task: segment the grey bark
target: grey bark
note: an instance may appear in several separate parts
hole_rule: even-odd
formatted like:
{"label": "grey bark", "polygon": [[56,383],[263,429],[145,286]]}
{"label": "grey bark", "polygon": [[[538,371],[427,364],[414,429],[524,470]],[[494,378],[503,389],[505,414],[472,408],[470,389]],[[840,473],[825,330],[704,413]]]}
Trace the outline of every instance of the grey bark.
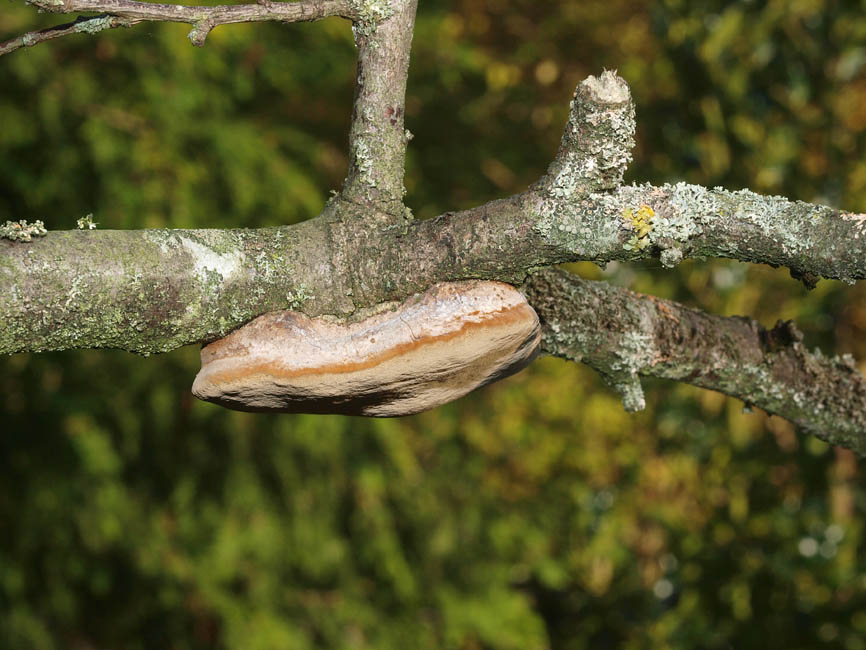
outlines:
{"label": "grey bark", "polygon": [[[0,295],[0,353],[68,349],[74,347],[115,347],[144,354],[164,352],[183,345],[218,338],[261,313],[277,309],[297,309],[314,316],[332,314],[346,318],[359,309],[384,301],[400,300],[438,281],[481,278],[520,284],[531,269],[572,261],[628,261],[663,254],[670,246],[692,256],[721,256],[786,266],[800,273],[851,280],[864,277],[866,250],[858,252],[857,221],[846,221],[836,210],[774,198],[681,185],[670,187],[624,187],[609,193],[594,194],[576,204],[564,204],[552,215],[538,214],[539,199],[532,192],[412,224],[372,227],[363,207],[335,198],[319,218],[291,227],[258,230],[92,231],[52,232],[27,244],[0,240],[0,280],[8,289]],[[655,205],[673,232],[642,250],[624,248],[636,234],[622,218],[621,211],[643,204]],[[801,223],[808,223],[814,234],[801,240],[792,234]],[[765,219],[765,227],[754,224],[755,218]],[[704,208],[713,200],[715,213]]]}
{"label": "grey bark", "polygon": [[600,282],[587,281],[561,270],[549,269],[533,274],[522,288],[542,320],[545,351],[562,358],[583,362],[598,371],[607,383],[620,393],[629,411],[644,408],[639,376],[651,376],[679,381],[725,393],[791,421],[803,431],[866,456],[866,382],[850,356],[827,358],[817,350],[811,354],[802,343],[802,335],[792,322],[780,322],[770,331],[749,318],[713,316],[666,300],[645,296]]}
{"label": "grey bark", "polygon": [[42,11],[53,13],[94,12],[102,14],[98,16],[81,16],[74,22],[28,33],[0,43],[0,55],[56,38],[77,33],[96,33],[103,30],[129,26],[148,21],[189,23],[194,26],[188,36],[193,45],[202,46],[209,32],[218,25],[246,22],[278,21],[283,22],[301,22],[312,21],[331,16],[339,16],[354,20],[360,19],[357,3],[352,0],[303,0],[296,2],[267,1],[253,4],[206,6],[189,6],[143,2],[132,0],[27,0]]}
{"label": "grey bark", "polygon": [[387,214],[381,221],[388,225],[410,217],[403,204],[403,179],[407,144],[410,137],[404,126],[405,93],[417,0],[408,0],[389,5],[372,3],[367,6],[368,17],[354,23],[353,32],[358,52],[358,66],[350,141],[350,163],[347,177],[341,194],[342,198],[369,208],[368,222],[383,209]]}

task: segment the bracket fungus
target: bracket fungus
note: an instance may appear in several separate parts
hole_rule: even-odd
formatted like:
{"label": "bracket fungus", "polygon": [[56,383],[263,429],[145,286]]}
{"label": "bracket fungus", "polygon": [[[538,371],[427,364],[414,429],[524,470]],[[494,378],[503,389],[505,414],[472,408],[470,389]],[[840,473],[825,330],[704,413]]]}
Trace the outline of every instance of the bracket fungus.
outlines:
{"label": "bracket fungus", "polygon": [[333,413],[386,417],[406,415],[424,411],[456,399],[477,388],[521,370],[536,356],[542,335],[537,314],[518,290],[500,282],[474,280],[439,284],[406,300],[393,310],[375,314],[357,322],[339,322],[291,311],[272,312],[261,316],[226,336],[205,346],[201,352],[202,366],[192,388],[195,397],[237,410],[300,413]]}

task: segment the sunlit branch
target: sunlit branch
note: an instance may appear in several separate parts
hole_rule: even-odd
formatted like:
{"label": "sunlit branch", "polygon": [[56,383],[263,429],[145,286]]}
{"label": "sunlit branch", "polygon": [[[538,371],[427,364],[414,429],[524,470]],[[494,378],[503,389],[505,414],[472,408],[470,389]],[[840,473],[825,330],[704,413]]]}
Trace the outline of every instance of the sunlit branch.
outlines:
{"label": "sunlit branch", "polygon": [[142,2],[131,0],[29,0],[31,4],[43,11],[53,13],[95,12],[103,15],[88,18],[82,17],[72,23],[28,33],[0,44],[0,55],[62,36],[78,33],[92,33],[116,27],[127,26],[146,21],[187,23],[194,26],[188,37],[194,45],[202,46],[209,32],[216,26],[233,23],[275,21],[288,23],[313,21],[334,15],[356,21],[360,17],[355,3],[350,0],[302,0],[298,2],[279,2],[267,0],[254,4],[203,6],[191,6]]}
{"label": "sunlit branch", "polygon": [[358,66],[349,142],[350,162],[347,177],[341,194],[343,198],[371,209],[366,221],[377,217],[385,225],[398,223],[410,217],[403,204],[406,147],[412,135],[404,127],[405,96],[415,16],[418,0],[372,0],[364,4],[369,18],[357,21],[352,29],[358,51]]}
{"label": "sunlit branch", "polygon": [[[577,86],[559,151],[544,176],[523,194],[510,201],[533,230],[547,254],[563,261],[590,259],[600,262],[658,257],[664,266],[673,267],[685,258],[722,257],[786,267],[810,288],[822,277],[849,281],[866,278],[866,215],[774,196],[763,196],[746,190],[730,191],[720,187],[710,189],[683,183],[658,187],[647,185],[622,185],[623,174],[631,158],[634,128],[634,109],[627,83],[609,70],[598,77],[590,77]],[[473,211],[466,211],[467,219],[474,219]],[[508,201],[496,204],[505,208]]]}

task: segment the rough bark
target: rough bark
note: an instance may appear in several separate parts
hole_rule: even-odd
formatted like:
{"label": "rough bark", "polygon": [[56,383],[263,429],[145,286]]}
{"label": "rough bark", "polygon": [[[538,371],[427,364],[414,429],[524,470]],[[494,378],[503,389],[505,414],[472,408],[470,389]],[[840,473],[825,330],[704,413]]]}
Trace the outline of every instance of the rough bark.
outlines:
{"label": "rough bark", "polygon": [[522,287],[542,320],[544,350],[556,356],[590,365],[622,396],[626,409],[638,410],[644,407],[639,375],[666,378],[722,392],[789,420],[804,431],[866,455],[866,379],[858,372],[851,356],[827,358],[817,350],[811,354],[802,343],[802,335],[791,322],[780,322],[770,331],[749,318],[713,316],[670,301],[642,295],[603,283],[584,280],[560,270],[550,269],[533,274]]}
{"label": "rough bark", "polygon": [[[493,279],[519,284],[530,269],[571,261],[590,260],[601,264],[614,260],[633,260],[663,254],[654,244],[642,249],[624,249],[636,233],[620,215],[626,206],[654,205],[673,226],[662,226],[658,241],[690,256],[721,256],[787,266],[798,273],[852,280],[866,274],[866,236],[856,240],[858,224],[832,209],[768,197],[681,185],[660,187],[624,187],[610,193],[594,194],[551,215],[538,215],[535,196],[526,194],[399,227],[371,227],[362,207],[335,199],[321,218],[291,227],[258,230],[92,231],[51,232],[28,243],[0,240],[0,282],[10,289],[0,294],[0,353],[67,349],[75,347],[115,347],[144,354],[164,352],[183,345],[217,338],[265,311],[296,308],[312,316],[331,314],[343,317],[380,302],[405,298],[440,280]],[[780,234],[808,226],[814,233],[804,238]],[[770,218],[785,225],[773,228]]]}
{"label": "rough bark", "polygon": [[417,0],[408,0],[390,5],[385,2],[368,2],[365,10],[368,17],[354,23],[353,32],[358,51],[358,65],[350,140],[350,165],[341,195],[343,199],[377,210],[370,210],[367,221],[383,210],[386,214],[383,221],[386,225],[398,220],[408,219],[410,214],[403,206],[403,182],[406,148],[410,135],[404,126],[405,93]]}

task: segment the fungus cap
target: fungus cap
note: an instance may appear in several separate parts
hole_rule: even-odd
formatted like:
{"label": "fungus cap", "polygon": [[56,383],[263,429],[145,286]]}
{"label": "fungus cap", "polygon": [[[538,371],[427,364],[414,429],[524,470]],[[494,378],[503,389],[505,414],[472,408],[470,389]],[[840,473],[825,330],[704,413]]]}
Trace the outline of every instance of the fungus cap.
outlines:
{"label": "fungus cap", "polygon": [[301,413],[336,413],[385,417],[406,415],[430,409],[456,399],[481,386],[514,373],[526,366],[537,354],[541,336],[538,316],[519,291],[504,283],[489,281],[441,283],[406,300],[392,311],[382,312],[357,322],[340,323],[291,311],[272,312],[261,316],[223,338],[206,345],[201,352],[202,367],[191,389],[196,397],[238,410]]}

